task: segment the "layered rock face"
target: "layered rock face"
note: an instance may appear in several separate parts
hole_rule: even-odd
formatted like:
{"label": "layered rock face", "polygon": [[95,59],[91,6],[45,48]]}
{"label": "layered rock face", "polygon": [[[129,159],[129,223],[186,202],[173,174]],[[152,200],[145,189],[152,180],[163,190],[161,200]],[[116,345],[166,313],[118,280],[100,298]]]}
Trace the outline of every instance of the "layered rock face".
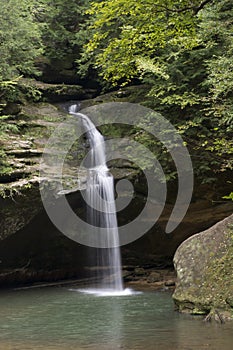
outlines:
{"label": "layered rock face", "polygon": [[233,318],[233,223],[233,214],[225,219],[208,229],[189,238],[182,243],[177,250],[174,257],[174,263],[177,274],[177,285],[173,297],[178,309],[182,312],[186,312],[194,314],[205,314],[211,312],[218,312],[224,316],[229,318]]}
{"label": "layered rock face", "polygon": [[[2,141],[2,146],[6,155],[6,162],[5,166],[8,170],[0,175],[0,269],[0,281],[3,285],[7,283],[30,282],[38,280],[50,280],[73,277],[81,277],[85,275],[85,268],[89,263],[89,256],[94,255],[93,249],[82,246],[62,235],[50,221],[42,205],[39,189],[39,171],[41,156],[45,145],[53,130],[68,116],[58,106],[45,102],[23,104],[11,109],[11,123],[16,124],[20,131],[15,134],[9,134],[7,139]],[[159,219],[147,234],[134,242],[122,247],[123,264],[127,266],[164,268],[172,265],[173,256],[177,248],[185,239],[198,232],[211,226],[231,213],[233,209],[233,203],[220,200],[223,195],[229,193],[228,189],[221,188],[221,178],[215,189],[208,185],[195,186],[193,200],[183,221],[171,235],[164,234],[165,228],[174,204],[176,191],[172,189],[162,214]],[[134,185],[135,191],[133,202],[118,215],[119,224],[123,225],[141,211],[145,203],[147,190],[140,172],[128,163],[117,161],[110,165],[116,181],[127,177]],[[68,191],[66,196],[74,211],[79,215],[85,215],[85,205],[77,185],[77,168],[79,163],[86,151],[85,140],[81,140],[71,151],[73,160],[66,160],[64,176]],[[139,93],[145,93],[142,88],[131,88],[80,102],[82,107],[110,101],[135,102],[140,100]],[[53,94],[53,100],[58,98],[60,93],[64,93],[64,99],[72,95],[74,99],[80,88],[71,93],[68,88],[55,86],[51,87],[45,84],[38,84],[38,88],[47,99],[49,94]],[[59,198],[53,198],[54,203],[59,206]],[[151,215],[147,220],[153,220],[153,205]],[[85,185],[85,175],[82,183]],[[50,171],[55,173],[56,169]]]}

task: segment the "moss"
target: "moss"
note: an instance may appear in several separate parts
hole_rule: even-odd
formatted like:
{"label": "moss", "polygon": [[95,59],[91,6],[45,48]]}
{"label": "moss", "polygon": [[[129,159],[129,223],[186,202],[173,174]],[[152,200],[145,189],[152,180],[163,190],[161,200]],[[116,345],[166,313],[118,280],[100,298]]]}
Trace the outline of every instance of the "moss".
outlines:
{"label": "moss", "polygon": [[203,231],[182,243],[175,254],[174,261],[177,272],[177,282],[176,289],[173,295],[174,301],[178,308],[181,312],[196,313],[202,312],[208,314],[207,320],[210,319],[221,320],[221,317],[228,319],[233,319],[233,282],[232,278],[233,266],[233,227],[232,223],[233,217],[231,214],[230,216],[205,231]]}
{"label": "moss", "polygon": [[213,307],[227,309],[233,307],[233,303],[228,302],[233,300],[233,281],[232,277],[233,267],[233,226],[231,225],[228,230],[229,230],[228,235],[227,233],[226,238],[220,247],[220,253],[217,257],[213,257],[209,262],[205,269],[204,274],[204,281],[200,289],[200,295],[204,296],[205,300],[209,300],[211,306]]}

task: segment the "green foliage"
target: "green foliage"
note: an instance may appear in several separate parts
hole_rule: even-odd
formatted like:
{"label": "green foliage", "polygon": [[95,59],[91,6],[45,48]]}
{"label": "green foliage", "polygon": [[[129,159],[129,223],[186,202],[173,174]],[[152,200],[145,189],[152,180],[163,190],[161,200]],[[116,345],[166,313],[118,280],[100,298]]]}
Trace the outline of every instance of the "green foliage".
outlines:
{"label": "green foliage", "polygon": [[165,1],[141,1],[110,0],[93,3],[90,12],[94,18],[91,30],[93,34],[87,45],[87,49],[96,67],[104,78],[114,85],[124,85],[136,78],[150,85],[151,89],[149,94],[153,103],[149,106],[159,111],[173,123],[178,129],[189,149],[193,160],[195,174],[205,182],[215,181],[215,173],[233,169],[232,157],[233,151],[232,125],[233,117],[233,78],[232,74],[233,68],[232,50],[233,44],[233,5],[230,0],[212,1]]}
{"label": "green foliage", "polygon": [[[17,97],[18,96],[18,92],[17,88],[18,78],[17,79],[4,81],[0,81],[0,101],[14,101]],[[0,105],[0,111],[3,106],[4,108],[4,102],[1,104]]]}
{"label": "green foliage", "polygon": [[[85,24],[88,20],[89,16],[86,12],[89,7],[90,0],[70,0],[68,5],[64,0],[32,0],[10,0],[8,1],[0,0],[1,11],[0,16],[1,25],[0,32],[0,48],[1,52],[0,59],[0,82],[14,79],[20,75],[27,77],[34,76],[40,74],[44,64],[61,66],[61,70],[67,68],[66,65],[75,67],[82,51],[83,44],[90,34],[85,29]],[[80,71],[83,69],[80,65]]]}
{"label": "green foliage", "polygon": [[232,192],[227,196],[222,197],[225,199],[231,199],[233,202],[233,192]]}
{"label": "green foliage", "polygon": [[1,52],[0,59],[0,81],[6,81],[16,77],[20,74],[35,74],[37,72],[34,66],[34,62],[35,58],[42,53],[42,49],[39,28],[35,20],[34,13],[36,1],[22,0],[0,0],[0,20],[1,24],[0,33],[0,48]]}
{"label": "green foliage", "polygon": [[31,101],[36,102],[40,101],[42,98],[42,93],[39,89],[34,79],[26,79],[22,78],[24,79],[20,79],[17,86],[17,90],[19,94],[19,95],[23,95],[21,98],[21,100],[27,100]]}
{"label": "green foliage", "polygon": [[49,0],[39,0],[36,9],[36,17],[41,26],[42,36],[45,47],[45,57],[51,60],[57,59],[62,60],[69,54],[74,54],[78,55],[81,49],[85,39],[85,32],[83,29],[83,25],[87,18],[86,12],[89,6],[90,0],[70,0],[68,3],[63,0],[53,0],[52,2]]}
{"label": "green foliage", "polygon": [[161,75],[166,77],[167,73],[163,71],[163,62],[161,65],[161,51],[172,45],[184,48],[191,48],[197,44],[195,32],[197,19],[194,13],[198,12],[200,1],[192,1],[192,6],[189,1],[185,1],[179,2],[172,0],[166,2],[159,0],[138,1],[130,0],[108,0],[92,3],[90,13],[94,18],[92,26],[93,33],[92,37],[87,46],[87,50],[94,55],[95,66],[102,71],[104,79],[110,80],[115,84],[122,80],[129,81],[134,77],[138,77],[141,71],[145,71],[152,68],[152,71],[157,72]]}
{"label": "green foliage", "polygon": [[9,122],[9,116],[0,116],[0,136],[2,140],[7,134],[9,132],[17,133],[18,132],[18,128],[17,125],[13,124]]}
{"label": "green foliage", "polygon": [[[18,85],[19,80],[22,75],[36,75],[40,73],[35,67],[35,60],[43,51],[43,46],[41,40],[41,36],[40,27],[35,19],[36,5],[36,1],[22,0],[10,0],[8,1],[0,0],[0,5],[1,9],[0,14],[0,20],[1,24],[0,33],[0,98],[1,108],[6,102],[17,101],[20,97],[20,89]],[[4,123],[0,128],[1,135],[6,125]]]}
{"label": "green foliage", "polygon": [[231,1],[227,0],[222,0],[224,1],[217,2],[212,11],[205,12],[203,15],[201,28],[204,33],[205,44],[207,41],[212,53],[211,57],[206,61],[207,77],[203,84],[208,88],[209,95],[208,100],[210,105],[209,109],[210,113],[218,119],[220,124],[227,126],[227,130],[232,132],[233,118],[233,85],[232,81],[233,77],[233,63],[232,59],[233,53],[233,24],[231,20],[233,13],[233,5]]}

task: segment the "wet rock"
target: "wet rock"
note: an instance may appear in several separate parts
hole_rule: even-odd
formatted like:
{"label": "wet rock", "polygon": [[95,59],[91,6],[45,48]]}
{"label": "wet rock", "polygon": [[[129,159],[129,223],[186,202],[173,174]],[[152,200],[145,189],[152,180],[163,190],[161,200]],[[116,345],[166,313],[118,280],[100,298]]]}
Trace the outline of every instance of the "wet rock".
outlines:
{"label": "wet rock", "polygon": [[122,277],[125,282],[128,282],[133,280],[133,276],[134,276],[132,271],[123,270],[122,273]]}
{"label": "wet rock", "polygon": [[165,281],[164,285],[167,287],[171,287],[175,286],[175,281],[173,280],[169,280]]}

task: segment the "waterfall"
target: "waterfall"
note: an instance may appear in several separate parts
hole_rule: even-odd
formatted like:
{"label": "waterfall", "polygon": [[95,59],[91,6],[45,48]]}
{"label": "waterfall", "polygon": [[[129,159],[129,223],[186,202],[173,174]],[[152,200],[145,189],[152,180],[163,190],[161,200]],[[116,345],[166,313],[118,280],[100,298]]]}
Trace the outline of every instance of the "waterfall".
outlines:
{"label": "waterfall", "polygon": [[88,171],[86,191],[87,211],[87,222],[98,230],[99,228],[103,227],[108,229],[108,234],[99,240],[108,240],[98,242],[99,247],[113,246],[113,248],[98,248],[97,253],[96,264],[98,268],[97,283],[97,288],[104,290],[111,290],[115,292],[124,290],[123,289],[121,266],[121,261],[118,230],[114,193],[114,184],[113,177],[110,173],[106,163],[106,159],[104,141],[103,137],[89,118],[84,114],[77,112],[78,106],[73,104],[69,109],[69,113],[81,119],[85,131],[90,145],[90,149],[85,166],[86,166]]}

